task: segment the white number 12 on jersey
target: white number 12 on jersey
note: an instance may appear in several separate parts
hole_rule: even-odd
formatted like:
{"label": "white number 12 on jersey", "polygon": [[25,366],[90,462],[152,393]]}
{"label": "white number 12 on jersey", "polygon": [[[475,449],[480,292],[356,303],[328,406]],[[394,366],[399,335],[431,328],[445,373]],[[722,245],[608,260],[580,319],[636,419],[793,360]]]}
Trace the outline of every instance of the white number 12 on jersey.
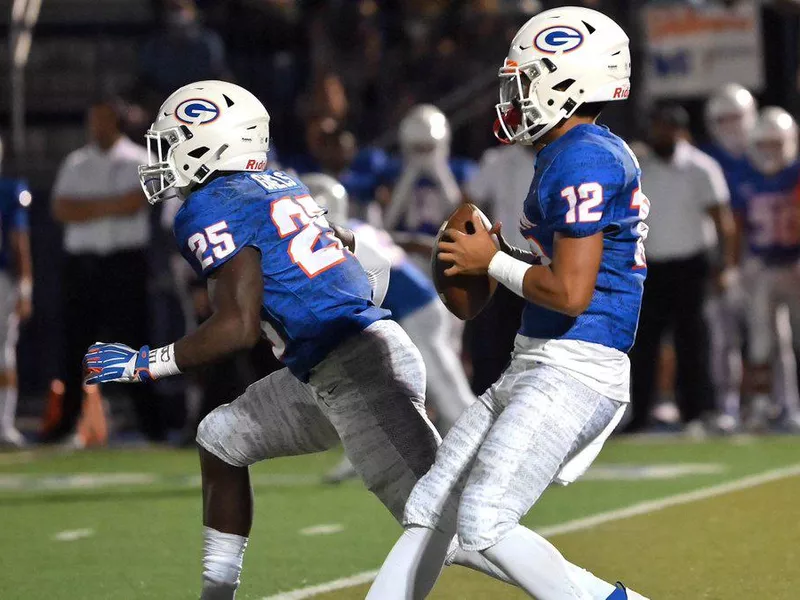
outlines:
{"label": "white number 12 on jersey", "polygon": [[567,187],[561,191],[561,196],[568,202],[568,210],[564,217],[567,224],[597,222],[602,218],[602,210],[599,212],[591,212],[603,203],[603,187],[598,183],[592,182],[581,184],[577,189],[573,186]]}
{"label": "white number 12 on jersey", "polygon": [[314,222],[314,218],[321,218],[322,211],[309,195],[293,197],[283,197],[272,203],[270,216],[282,239],[296,233],[289,244],[288,252],[293,262],[299,266],[310,279],[328,269],[346,260],[340,240],[328,231],[324,235],[332,241],[328,245],[316,250],[313,249],[323,234],[322,229]]}

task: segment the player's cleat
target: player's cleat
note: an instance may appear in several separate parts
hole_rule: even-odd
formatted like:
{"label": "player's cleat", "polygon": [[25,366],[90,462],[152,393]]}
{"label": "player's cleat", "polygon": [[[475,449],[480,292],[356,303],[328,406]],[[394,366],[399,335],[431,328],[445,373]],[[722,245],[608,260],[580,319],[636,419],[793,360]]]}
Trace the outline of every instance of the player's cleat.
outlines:
{"label": "player's cleat", "polygon": [[338,484],[349,480],[358,478],[358,475],[350,460],[345,456],[334,468],[323,476],[323,483],[332,484]]}
{"label": "player's cleat", "polygon": [[608,596],[606,600],[628,600],[628,596],[627,591],[625,587],[621,582],[617,582],[615,591],[610,595]]}

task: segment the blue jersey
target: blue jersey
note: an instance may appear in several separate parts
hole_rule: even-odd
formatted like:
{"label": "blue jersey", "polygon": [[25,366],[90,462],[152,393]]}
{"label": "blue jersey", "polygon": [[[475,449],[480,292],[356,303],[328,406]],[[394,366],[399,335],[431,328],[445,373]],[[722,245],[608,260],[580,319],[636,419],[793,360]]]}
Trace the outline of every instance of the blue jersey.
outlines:
{"label": "blue jersey", "polygon": [[603,126],[581,124],[543,148],[538,155],[533,182],[524,204],[524,213],[520,229],[542,264],[549,264],[556,233],[571,237],[586,237],[603,231],[603,252],[592,300],[585,312],[574,318],[528,302],[525,306],[520,333],[531,338],[583,340],[627,352],[634,342],[646,272],[643,242],[647,229],[643,222],[650,205],[640,189],[640,171],[637,160],[624,142]]}
{"label": "blue jersey", "polygon": [[389,285],[382,306],[391,311],[393,318],[398,321],[437,300],[437,293],[431,280],[414,264],[409,260],[404,250],[394,243],[391,237],[388,233],[357,220],[349,220],[348,225],[360,239],[367,235],[373,243],[382,248],[391,262]]}
{"label": "blue jersey", "polygon": [[798,225],[797,213],[800,208],[800,162],[796,162],[775,175],[765,175],[752,170],[750,179],[740,184],[737,193],[741,200],[741,211],[745,219],[745,233],[750,252],[768,264],[782,264],[796,261],[800,256],[800,232]]}
{"label": "blue jersey", "polygon": [[283,172],[270,170],[259,173],[239,173],[217,178],[189,196],[175,217],[174,232],[182,254],[201,277],[207,277],[247,245],[260,251],[264,287],[261,311],[262,329],[273,345],[276,356],[301,380],[307,380],[309,371],[340,343],[378,320],[389,317],[389,312],[373,305],[371,288],[361,265],[334,235],[323,215],[323,210],[313,201],[306,187]]}
{"label": "blue jersey", "polygon": [[[446,219],[451,209],[446,207],[446,203],[435,183],[427,177],[422,177],[417,181],[413,199],[404,216],[398,224],[396,229],[403,232],[426,234],[432,236],[436,235],[442,222]],[[478,168],[476,163],[469,159],[454,157],[447,162],[457,184],[463,188],[476,172]],[[399,180],[403,173],[403,164],[401,160],[395,160],[389,168],[387,177],[393,185]]]}
{"label": "blue jersey", "polygon": [[721,147],[715,144],[707,144],[700,149],[716,160],[722,168],[731,196],[731,206],[734,211],[743,211],[745,201],[742,197],[740,191],[742,185],[751,179],[756,172],[745,156],[736,157],[729,153]]}
{"label": "blue jersey", "polygon": [[12,265],[12,259],[10,250],[9,237],[12,231],[28,231],[28,215],[26,207],[30,204],[31,196],[26,183],[21,180],[2,177],[0,181],[0,271],[7,271]]}

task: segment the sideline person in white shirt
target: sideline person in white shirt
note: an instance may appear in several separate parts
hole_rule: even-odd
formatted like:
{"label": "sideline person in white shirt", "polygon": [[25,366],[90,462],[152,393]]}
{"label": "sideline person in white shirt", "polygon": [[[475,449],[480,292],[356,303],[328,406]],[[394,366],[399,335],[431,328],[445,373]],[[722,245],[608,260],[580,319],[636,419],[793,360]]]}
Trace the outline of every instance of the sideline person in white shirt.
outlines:
{"label": "sideline person in white shirt", "polygon": [[[654,108],[649,125],[649,149],[641,158],[642,184],[651,202],[647,248],[648,270],[637,337],[631,354],[632,392],[632,419],[626,431],[639,431],[646,428],[655,399],[657,366],[662,337],[670,329],[673,334],[677,362],[676,395],[684,423],[691,423],[716,412],[714,388],[711,381],[709,332],[704,311],[710,281],[715,274],[720,286],[733,285],[735,258],[734,225],[729,203],[729,191],[719,164],[687,141],[689,117],[684,108],[674,104],[665,104]],[[712,270],[709,248],[709,233],[721,252],[716,274]]]}
{"label": "sideline person in white shirt", "polygon": [[[87,348],[99,339],[118,338],[145,341],[148,331],[147,284],[148,275],[146,249],[150,239],[149,219],[144,195],[140,188],[137,167],[148,162],[147,150],[122,134],[119,102],[103,99],[92,104],[87,111],[88,144],[70,153],[61,164],[52,192],[52,216],[64,226],[64,260],[62,283],[64,328],[62,358],[62,376],[65,386],[61,423],[45,435],[45,442],[61,441],[72,433],[80,414],[82,398],[82,360]],[[148,386],[134,386],[126,389],[133,397],[143,431],[152,440],[164,440],[165,432],[157,405]]]}

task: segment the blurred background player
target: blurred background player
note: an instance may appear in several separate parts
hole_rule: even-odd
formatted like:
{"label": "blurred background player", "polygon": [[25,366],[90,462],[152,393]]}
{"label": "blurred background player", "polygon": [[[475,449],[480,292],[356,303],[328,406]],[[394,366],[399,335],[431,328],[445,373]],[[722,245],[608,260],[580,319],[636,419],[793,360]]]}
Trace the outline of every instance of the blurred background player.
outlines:
{"label": "blurred background player", "polygon": [[641,157],[642,185],[651,201],[647,245],[648,265],[636,342],[630,354],[632,383],[632,417],[626,431],[641,431],[648,426],[656,394],[657,368],[662,339],[668,330],[673,334],[677,364],[676,379],[676,397],[683,421],[688,424],[713,415],[716,411],[710,368],[708,327],[704,312],[707,293],[712,273],[709,257],[709,241],[705,224],[711,222],[716,233],[713,245],[719,244],[724,263],[718,279],[723,279],[724,270],[733,266],[734,227],[729,205],[729,192],[722,172],[717,162],[686,141],[690,116],[680,105],[663,103],[652,110],[649,128],[649,151]]}
{"label": "blurred background player", "polygon": [[[27,320],[32,314],[32,266],[28,228],[27,208],[31,202],[31,194],[24,181],[7,177],[0,177],[0,446],[6,445],[17,447],[25,445],[25,440],[15,425],[17,398],[16,347],[19,322]],[[0,138],[0,168],[3,160],[3,144]]]}
{"label": "blurred background player", "polygon": [[[748,303],[749,381],[750,400],[746,425],[751,429],[763,428],[770,420],[778,420],[795,431],[799,428],[797,379],[795,361],[788,351],[777,351],[780,346],[778,339],[794,339],[795,348],[800,344],[800,208],[798,197],[800,182],[800,164],[798,160],[798,128],[791,115],[780,107],[765,107],[761,112],[750,136],[748,147],[748,156],[756,172],[750,180],[741,184],[737,196],[740,203],[737,208],[742,218],[749,254],[744,270]],[[783,371],[783,376],[778,378],[778,389],[773,389],[773,364]],[[783,398],[777,407],[773,402],[774,397]]]}
{"label": "blurred background player", "polygon": [[[122,134],[121,105],[115,100],[100,99],[90,106],[86,114],[89,143],[72,152],[63,160],[53,187],[51,213],[64,227],[63,245],[65,254],[62,272],[63,322],[62,378],[64,383],[63,411],[60,422],[43,437],[45,442],[63,441],[73,433],[81,411],[83,388],[80,364],[87,347],[97,339],[120,338],[144,342],[148,334],[148,267],[146,250],[150,240],[150,225],[145,199],[138,181],[137,167],[148,162],[148,151]],[[131,394],[142,431],[152,441],[163,441],[167,434],[160,403],[156,402],[152,388],[138,386],[125,389]]]}
{"label": "blurred background player", "polygon": [[394,175],[388,175],[394,180],[390,203],[386,208],[383,219],[384,227],[401,247],[409,253],[409,257],[426,273],[430,273],[430,259],[434,238],[441,224],[462,200],[462,187],[471,176],[474,166],[472,161],[460,158],[451,158],[451,131],[447,118],[436,106],[425,104],[413,107],[403,119],[399,127],[400,160],[394,165]]}
{"label": "blurred background player", "polygon": [[[410,261],[406,253],[394,243],[388,233],[358,220],[349,218],[349,198],[344,186],[331,177],[320,173],[303,175],[302,180],[317,203],[327,208],[327,217],[332,223],[345,225],[353,231],[360,243],[370,243],[391,261],[389,284],[382,306],[392,312],[392,318],[400,324],[420,351],[426,367],[426,406],[434,411],[434,422],[439,432],[444,436],[463,410],[475,400],[461,364],[448,339],[450,315],[438,297],[434,287],[428,276]],[[325,478],[331,482],[337,482],[356,475],[346,458]]]}
{"label": "blurred background player", "polygon": [[[737,270],[723,293],[718,287],[710,294],[707,313],[711,332],[711,364],[718,402],[723,411],[720,422],[724,430],[730,430],[739,421],[740,413],[743,360],[742,355],[743,334],[746,330],[743,299]],[[757,104],[751,92],[739,84],[731,83],[723,86],[710,96],[704,107],[704,119],[709,140],[700,148],[718,162],[723,171],[731,196],[731,205],[735,214],[738,203],[736,197],[740,185],[750,177],[753,171],[746,154],[747,144],[758,115]],[[736,229],[735,248],[735,264],[739,267],[744,244],[740,219],[735,219]]]}

